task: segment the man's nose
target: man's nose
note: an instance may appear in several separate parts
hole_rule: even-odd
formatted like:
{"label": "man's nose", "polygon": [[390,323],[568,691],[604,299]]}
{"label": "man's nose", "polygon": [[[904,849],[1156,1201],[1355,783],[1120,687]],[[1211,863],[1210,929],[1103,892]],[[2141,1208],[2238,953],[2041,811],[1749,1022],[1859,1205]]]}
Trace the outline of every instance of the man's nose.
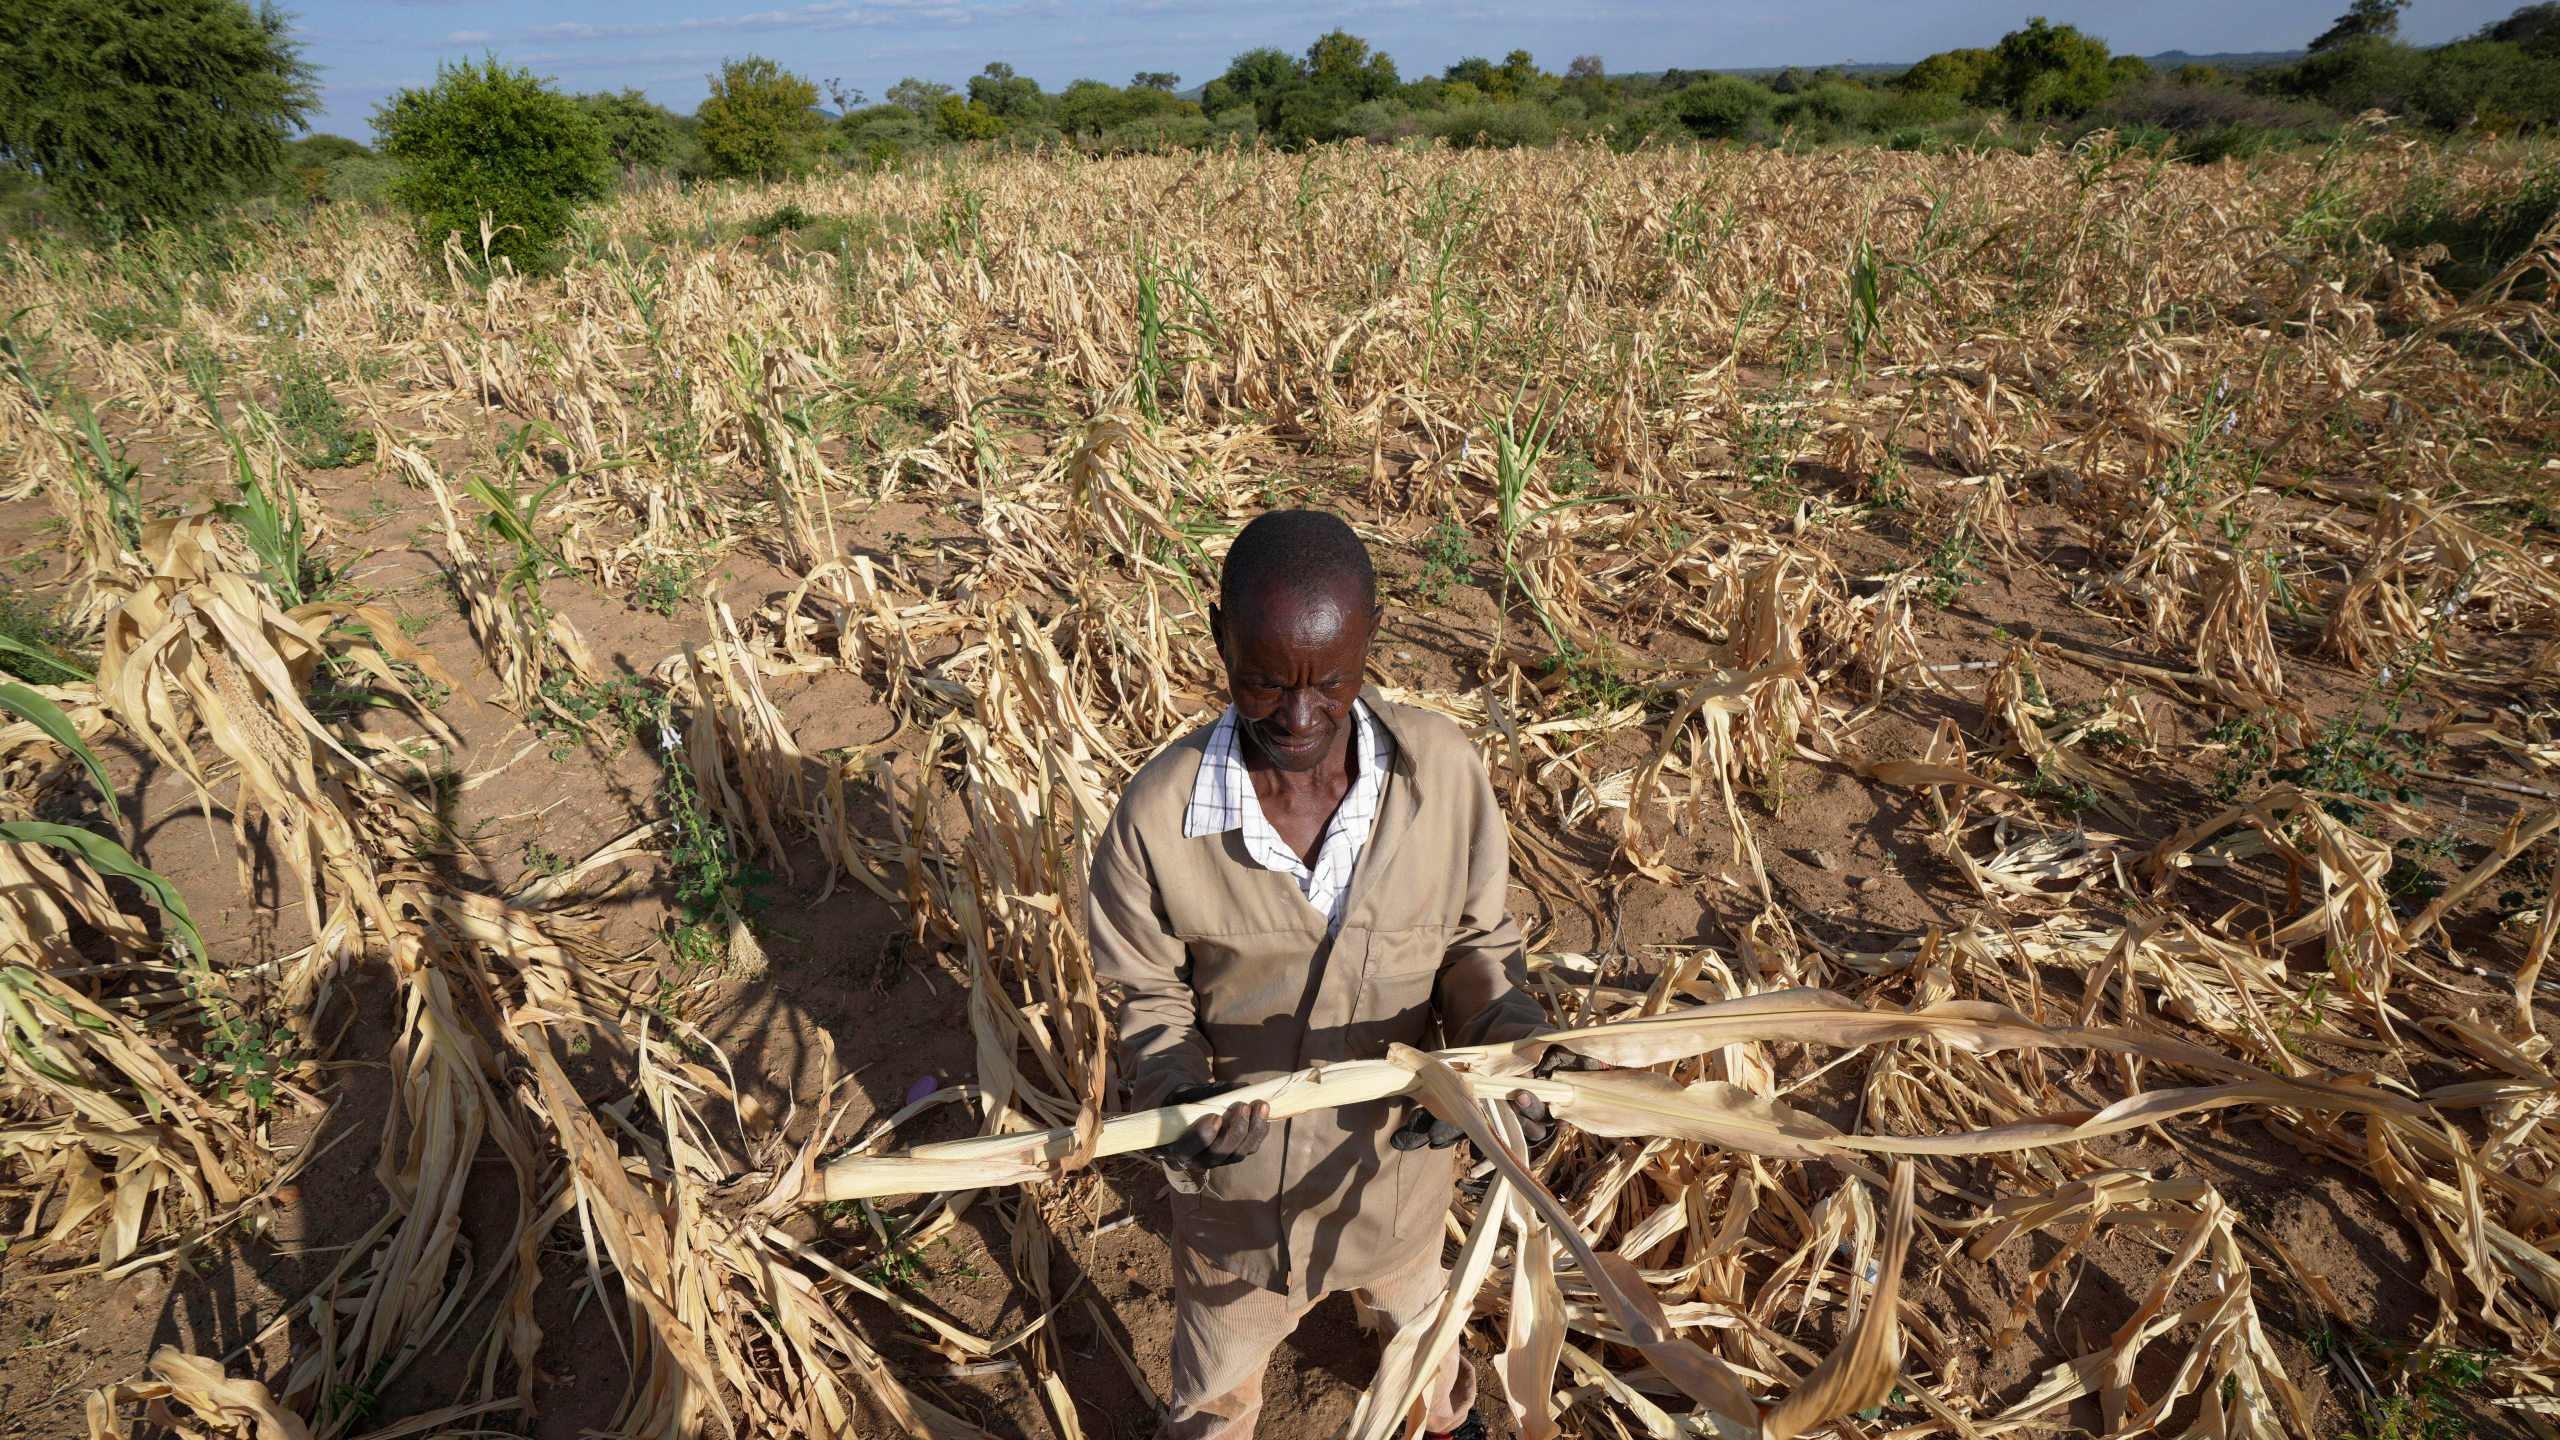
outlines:
{"label": "man's nose", "polygon": [[1323,713],[1321,696],[1311,690],[1295,690],[1284,695],[1281,708],[1284,720],[1292,732],[1301,733],[1312,731],[1322,723]]}

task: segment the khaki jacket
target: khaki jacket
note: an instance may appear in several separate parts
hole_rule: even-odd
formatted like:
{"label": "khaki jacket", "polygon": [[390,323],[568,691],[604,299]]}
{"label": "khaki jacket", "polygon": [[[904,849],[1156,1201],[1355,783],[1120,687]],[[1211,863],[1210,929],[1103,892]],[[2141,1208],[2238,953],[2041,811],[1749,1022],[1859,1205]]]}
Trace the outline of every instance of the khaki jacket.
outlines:
{"label": "khaki jacket", "polygon": [[[1524,992],[1523,938],[1507,910],[1507,828],[1475,749],[1447,717],[1385,702],[1372,687],[1362,697],[1396,742],[1379,814],[1351,880],[1343,924],[1334,937],[1290,877],[1252,863],[1235,831],[1186,840],[1181,826],[1210,732],[1206,727],[1172,743],[1133,776],[1096,847],[1087,908],[1095,968],[1124,989],[1118,1031],[1128,1104],[1146,1110],[1188,1084],[1262,1081],[1320,1062],[1380,1058],[1391,1044],[1493,1044],[1546,1029],[1542,1008]],[[1225,1271],[1268,1288],[1313,1296],[1360,1285],[1393,1271],[1417,1244],[1437,1246],[1454,1179],[1452,1151],[1394,1151],[1387,1138],[1409,1112],[1399,1100],[1314,1113],[1277,1124],[1261,1149],[1240,1163],[1177,1179],[1174,1219],[1186,1242]],[[1490,954],[1513,982],[1500,999],[1475,1016],[1440,1015],[1436,981],[1454,961]]]}

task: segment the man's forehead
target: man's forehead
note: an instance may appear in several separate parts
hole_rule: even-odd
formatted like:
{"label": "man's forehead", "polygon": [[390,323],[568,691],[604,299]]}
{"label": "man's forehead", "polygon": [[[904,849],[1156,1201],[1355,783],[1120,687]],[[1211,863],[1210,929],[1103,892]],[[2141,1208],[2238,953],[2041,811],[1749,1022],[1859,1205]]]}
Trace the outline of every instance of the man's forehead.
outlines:
{"label": "man's forehead", "polygon": [[1344,625],[1356,620],[1363,609],[1364,597],[1356,580],[1349,576],[1318,577],[1274,577],[1237,597],[1230,622],[1241,628],[1298,629],[1328,620]]}

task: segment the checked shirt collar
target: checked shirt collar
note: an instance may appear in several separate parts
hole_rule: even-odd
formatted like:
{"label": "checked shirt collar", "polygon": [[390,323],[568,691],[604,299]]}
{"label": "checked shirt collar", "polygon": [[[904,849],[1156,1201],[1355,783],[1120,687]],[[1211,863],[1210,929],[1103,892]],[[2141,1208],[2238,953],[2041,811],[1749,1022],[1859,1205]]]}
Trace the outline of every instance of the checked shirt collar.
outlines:
{"label": "checked shirt collar", "polygon": [[1213,730],[1185,812],[1182,832],[1187,839],[1239,830],[1247,854],[1261,867],[1290,876],[1313,908],[1327,918],[1329,934],[1340,928],[1353,870],[1370,839],[1378,813],[1393,742],[1365,702],[1355,700],[1353,708],[1360,763],[1351,787],[1326,826],[1313,865],[1302,862],[1266,820],[1240,754],[1237,711],[1228,706]]}

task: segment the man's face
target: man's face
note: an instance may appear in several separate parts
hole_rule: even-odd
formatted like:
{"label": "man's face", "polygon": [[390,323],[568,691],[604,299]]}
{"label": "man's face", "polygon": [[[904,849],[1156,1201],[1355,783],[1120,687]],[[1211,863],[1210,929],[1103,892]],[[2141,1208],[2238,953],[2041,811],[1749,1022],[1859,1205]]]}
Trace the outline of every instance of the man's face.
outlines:
{"label": "man's face", "polygon": [[1352,704],[1359,694],[1380,611],[1364,601],[1357,584],[1342,580],[1311,594],[1286,584],[1270,584],[1239,597],[1232,612],[1212,610],[1212,624],[1245,741],[1280,771],[1309,772],[1343,753],[1352,724]]}

